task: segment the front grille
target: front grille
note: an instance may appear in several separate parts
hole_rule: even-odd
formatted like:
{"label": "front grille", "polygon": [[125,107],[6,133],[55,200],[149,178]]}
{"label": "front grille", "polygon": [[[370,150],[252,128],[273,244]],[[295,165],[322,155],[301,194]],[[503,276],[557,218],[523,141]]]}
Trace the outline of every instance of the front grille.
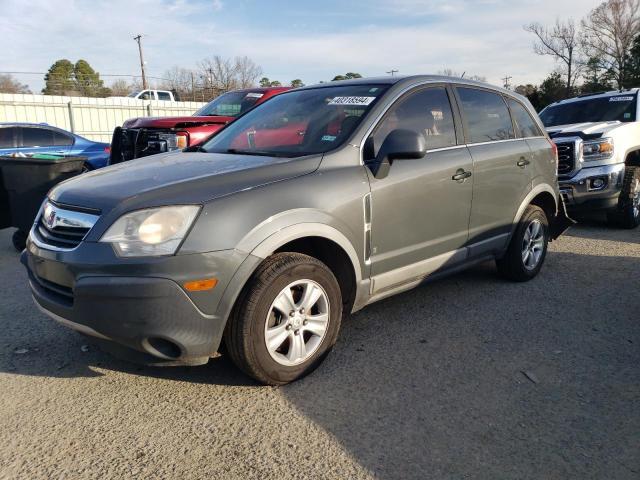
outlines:
{"label": "front grille", "polygon": [[40,277],[33,272],[29,271],[29,277],[33,285],[50,298],[58,303],[68,307],[72,307],[74,302],[74,297],[73,290],[70,288],[44,279]]}
{"label": "front grille", "polygon": [[51,247],[70,250],[78,246],[84,239],[98,219],[99,215],[89,214],[86,210],[82,211],[69,209],[68,207],[62,208],[50,201],[47,201],[39,216],[33,229],[34,240],[38,243],[45,247]]}
{"label": "front grille", "polygon": [[80,228],[62,227],[58,226],[50,229],[44,222],[41,216],[36,227],[37,233],[43,242],[50,245],[61,248],[75,248],[84,238],[89,231],[89,228]]}
{"label": "front grille", "polygon": [[558,151],[558,175],[563,176],[569,175],[573,171],[575,167],[575,142],[571,142],[569,143],[556,143]]}

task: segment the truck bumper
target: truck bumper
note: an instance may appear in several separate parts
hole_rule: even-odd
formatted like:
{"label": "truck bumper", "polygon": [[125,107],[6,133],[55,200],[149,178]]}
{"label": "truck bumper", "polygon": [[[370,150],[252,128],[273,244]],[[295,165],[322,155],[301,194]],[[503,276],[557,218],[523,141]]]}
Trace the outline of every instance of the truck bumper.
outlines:
{"label": "truck bumper", "polygon": [[625,168],[625,163],[584,168],[573,177],[569,179],[559,179],[559,185],[561,194],[569,212],[574,211],[588,211],[615,208],[621,191]]}
{"label": "truck bumper", "polygon": [[[247,261],[255,263],[260,260],[234,251],[227,251],[149,259],[146,266],[135,265],[114,256],[113,264],[96,264],[86,261],[94,255],[101,257],[95,250],[104,248],[101,244],[82,243],[76,251],[54,252],[43,249],[29,241],[20,261],[27,267],[32,296],[39,309],[61,324],[101,340],[103,344],[120,346],[112,352],[127,359],[155,365],[194,365],[206,363],[218,350],[232,301],[223,297],[238,270]],[[202,292],[188,292],[181,286],[189,275],[192,279],[216,277],[218,283],[213,290]]]}

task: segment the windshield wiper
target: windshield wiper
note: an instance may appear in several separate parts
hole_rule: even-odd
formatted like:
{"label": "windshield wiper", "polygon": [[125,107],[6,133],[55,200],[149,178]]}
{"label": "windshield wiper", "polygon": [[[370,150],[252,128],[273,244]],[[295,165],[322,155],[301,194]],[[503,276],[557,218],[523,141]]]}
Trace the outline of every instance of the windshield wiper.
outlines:
{"label": "windshield wiper", "polygon": [[280,157],[288,157],[292,155],[288,154],[269,151],[259,150],[247,150],[231,148],[225,151],[225,153],[235,154],[242,155],[263,156]]}

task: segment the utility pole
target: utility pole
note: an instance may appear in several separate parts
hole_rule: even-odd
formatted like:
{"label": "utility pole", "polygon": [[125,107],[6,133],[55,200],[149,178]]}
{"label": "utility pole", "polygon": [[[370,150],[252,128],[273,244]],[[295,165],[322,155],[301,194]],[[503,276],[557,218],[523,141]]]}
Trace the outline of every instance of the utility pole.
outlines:
{"label": "utility pole", "polygon": [[504,83],[504,88],[506,89],[510,89],[510,84],[509,82],[512,78],[512,76],[508,76],[508,75],[502,78],[502,79]]}
{"label": "utility pole", "polygon": [[138,34],[137,36],[132,38],[138,43],[141,70],[143,91],[144,89],[145,91],[148,87],[146,79],[144,62],[142,49],[141,42],[142,35]]}
{"label": "utility pole", "polygon": [[386,73],[392,75],[390,76],[394,76],[394,74],[400,72],[397,70],[393,69],[391,70],[386,72]]}

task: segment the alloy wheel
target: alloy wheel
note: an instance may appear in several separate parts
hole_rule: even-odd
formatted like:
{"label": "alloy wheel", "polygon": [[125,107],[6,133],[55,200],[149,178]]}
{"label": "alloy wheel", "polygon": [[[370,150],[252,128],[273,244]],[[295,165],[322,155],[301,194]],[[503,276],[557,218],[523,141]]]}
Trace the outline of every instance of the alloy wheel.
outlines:
{"label": "alloy wheel", "polygon": [[538,219],[534,219],[527,227],[524,234],[522,246],[522,260],[525,268],[531,270],[535,269],[539,264],[543,254],[545,246],[545,233],[543,225]]}

